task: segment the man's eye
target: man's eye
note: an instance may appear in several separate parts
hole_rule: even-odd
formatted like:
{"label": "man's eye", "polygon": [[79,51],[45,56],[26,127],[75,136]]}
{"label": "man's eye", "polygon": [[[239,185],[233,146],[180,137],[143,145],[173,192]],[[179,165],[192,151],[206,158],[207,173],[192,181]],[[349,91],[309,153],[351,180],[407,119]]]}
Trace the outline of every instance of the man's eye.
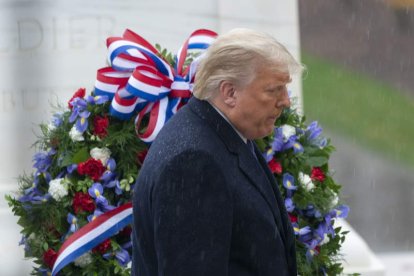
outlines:
{"label": "man's eye", "polygon": [[277,91],[282,91],[286,88],[285,87],[284,85],[279,85],[281,86],[277,86],[276,90],[277,88]]}

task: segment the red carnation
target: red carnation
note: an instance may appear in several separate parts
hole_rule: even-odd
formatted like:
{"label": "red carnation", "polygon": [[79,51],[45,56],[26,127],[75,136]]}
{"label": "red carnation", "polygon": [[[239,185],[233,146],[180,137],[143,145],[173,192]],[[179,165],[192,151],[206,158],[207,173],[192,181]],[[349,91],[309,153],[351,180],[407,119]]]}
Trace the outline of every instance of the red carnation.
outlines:
{"label": "red carnation", "polygon": [[43,256],[43,260],[46,265],[51,269],[52,269],[55,262],[57,258],[57,254],[53,249],[49,248],[48,250],[44,252]]}
{"label": "red carnation", "polygon": [[126,226],[126,227],[119,232],[119,233],[121,236],[125,236],[129,237],[132,232],[132,230],[131,226]]}
{"label": "red carnation", "polygon": [[106,240],[91,250],[95,253],[98,253],[102,254],[106,253],[106,250],[107,252],[111,244],[110,239],[108,239]]}
{"label": "red carnation", "polygon": [[71,110],[73,108],[72,103],[72,101],[76,98],[84,98],[86,92],[85,88],[79,88],[74,94],[70,100],[68,102],[68,106]]}
{"label": "red carnation", "polygon": [[292,223],[296,223],[298,220],[297,216],[291,215],[293,214],[288,213],[289,218],[291,222]]}
{"label": "red carnation", "polygon": [[145,149],[137,154],[138,164],[141,165],[142,165],[145,159],[148,152],[148,149],[147,148]]}
{"label": "red carnation", "polygon": [[95,209],[95,204],[92,198],[89,194],[80,192],[76,192],[78,193],[75,193],[72,203],[72,207],[74,211],[76,214],[80,212],[81,211],[93,212]]}
{"label": "red carnation", "polygon": [[274,158],[269,162],[268,161],[268,165],[272,173],[281,174],[282,172],[282,168],[281,163]]}
{"label": "red carnation", "polygon": [[93,123],[94,125],[94,129],[93,134],[99,137],[99,138],[103,138],[108,134],[107,132],[107,128],[109,124],[109,120],[106,116],[104,117],[96,116]]}
{"label": "red carnation", "polygon": [[312,170],[311,174],[311,178],[312,180],[316,180],[320,182],[322,182],[324,181],[326,177],[324,173],[321,168],[317,167],[314,167]]}
{"label": "red carnation", "polygon": [[105,171],[105,167],[103,166],[101,161],[91,158],[88,159],[88,160],[79,164],[78,165],[77,170],[80,175],[87,175],[91,177],[94,181],[98,181],[102,175]]}

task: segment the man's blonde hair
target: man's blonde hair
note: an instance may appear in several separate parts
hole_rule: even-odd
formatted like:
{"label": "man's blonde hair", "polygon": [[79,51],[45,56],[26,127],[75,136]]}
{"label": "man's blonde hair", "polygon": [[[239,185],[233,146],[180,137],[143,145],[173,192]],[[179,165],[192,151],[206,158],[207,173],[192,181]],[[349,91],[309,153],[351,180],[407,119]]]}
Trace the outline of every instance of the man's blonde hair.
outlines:
{"label": "man's blonde hair", "polygon": [[214,96],[219,90],[220,85],[222,81],[230,81],[236,85],[244,86],[250,83],[256,75],[256,72],[259,66],[266,66],[273,70],[291,74],[300,72],[303,68],[301,64],[297,62],[284,46],[271,36],[265,33],[246,29],[235,29],[225,34],[219,36],[215,42],[209,47],[199,63],[196,74],[193,95],[197,98],[205,100]]}

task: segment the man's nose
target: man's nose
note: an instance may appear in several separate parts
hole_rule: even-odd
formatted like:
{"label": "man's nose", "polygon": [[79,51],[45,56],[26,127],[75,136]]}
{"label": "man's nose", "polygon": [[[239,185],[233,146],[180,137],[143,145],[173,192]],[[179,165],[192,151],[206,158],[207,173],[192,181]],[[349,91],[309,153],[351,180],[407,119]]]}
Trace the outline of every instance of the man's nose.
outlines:
{"label": "man's nose", "polygon": [[286,89],[283,94],[282,98],[277,102],[277,108],[289,108],[291,104],[289,96],[287,89]]}

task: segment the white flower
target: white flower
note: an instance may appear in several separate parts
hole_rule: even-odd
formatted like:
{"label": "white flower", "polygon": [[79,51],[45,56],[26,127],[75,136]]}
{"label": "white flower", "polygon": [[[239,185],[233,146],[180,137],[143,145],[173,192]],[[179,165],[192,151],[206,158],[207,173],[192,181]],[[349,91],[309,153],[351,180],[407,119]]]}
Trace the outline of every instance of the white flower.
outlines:
{"label": "white flower", "polygon": [[47,126],[48,131],[50,132],[56,129],[56,127],[51,121]]}
{"label": "white flower", "polygon": [[335,205],[336,207],[339,201],[338,195],[337,194],[333,192],[333,198],[331,202],[331,208],[335,207]]}
{"label": "white flower", "polygon": [[300,172],[298,176],[299,182],[304,186],[307,191],[310,191],[314,189],[315,187],[315,186],[310,177],[310,176],[301,172]]}
{"label": "white flower", "polygon": [[35,234],[36,233],[32,233],[28,236],[27,241],[30,242],[28,241],[33,241],[37,240],[37,238]]}
{"label": "white flower", "polygon": [[319,243],[319,245],[323,245],[329,242],[330,240],[330,239],[327,233],[325,233],[324,236],[323,240]]}
{"label": "white flower", "polygon": [[68,194],[67,187],[62,178],[56,178],[58,179],[54,179],[49,182],[49,189],[48,191],[51,196],[57,201],[59,201]]}
{"label": "white flower", "polygon": [[82,133],[77,130],[75,124],[70,131],[69,134],[73,142],[82,141],[84,141],[84,137],[83,137]]}
{"label": "white flower", "polygon": [[87,252],[77,258],[74,262],[75,265],[82,268],[85,267],[92,262],[92,257],[90,253],[91,252]]}
{"label": "white flower", "polygon": [[283,125],[282,127],[283,141],[286,142],[288,141],[290,137],[296,134],[296,130],[295,127],[294,127],[290,125]]}
{"label": "white flower", "polygon": [[94,148],[93,148],[90,152],[91,157],[97,160],[101,160],[102,164],[105,165],[106,165],[108,160],[109,160],[111,153],[111,151],[107,148],[106,147],[102,148],[96,148],[98,147]]}

